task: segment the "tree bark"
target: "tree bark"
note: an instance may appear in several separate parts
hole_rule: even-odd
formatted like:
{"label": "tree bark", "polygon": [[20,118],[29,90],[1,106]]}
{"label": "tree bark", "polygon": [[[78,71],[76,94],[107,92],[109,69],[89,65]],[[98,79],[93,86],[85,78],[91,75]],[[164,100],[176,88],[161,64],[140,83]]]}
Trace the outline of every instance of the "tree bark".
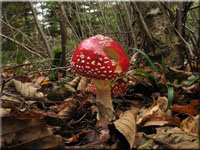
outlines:
{"label": "tree bark", "polygon": [[[140,24],[140,31],[144,31],[141,35],[142,39],[146,39],[145,38],[149,39],[144,46],[144,51],[150,56],[153,61],[161,62],[162,55],[165,59],[165,63],[170,66],[177,67],[175,66],[179,67],[183,65],[183,58],[182,53],[180,47],[181,47],[181,43],[179,41],[178,37],[175,33],[174,29],[173,24],[168,16],[167,12],[164,8],[161,3],[157,2],[146,2],[144,3],[137,3],[135,4],[138,7],[138,11],[134,6],[134,8],[136,11],[138,17],[138,21]],[[132,4],[133,6],[134,4],[133,2]],[[141,13],[137,13],[139,11]]]}
{"label": "tree bark", "polygon": [[35,8],[34,9],[33,4],[30,0],[30,5],[33,15],[36,25],[41,36],[44,42],[47,52],[49,57],[52,58],[52,55],[50,47],[46,37],[43,31],[37,18],[37,14]]}

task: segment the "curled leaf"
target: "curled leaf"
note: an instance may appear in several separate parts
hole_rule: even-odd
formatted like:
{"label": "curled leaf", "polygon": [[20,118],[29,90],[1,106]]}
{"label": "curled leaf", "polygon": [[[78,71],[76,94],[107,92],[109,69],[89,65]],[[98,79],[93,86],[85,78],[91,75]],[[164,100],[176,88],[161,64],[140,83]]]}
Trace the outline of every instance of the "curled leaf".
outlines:
{"label": "curled leaf", "polygon": [[44,94],[43,93],[38,91],[39,88],[34,85],[33,83],[29,83],[27,82],[23,83],[20,81],[14,79],[13,82],[16,88],[16,90],[24,96],[30,98],[35,98],[42,99],[44,98]]}
{"label": "curled leaf", "polygon": [[124,135],[124,136],[128,142],[130,146],[130,149],[132,149],[134,142],[136,134],[136,122],[135,118],[136,112],[135,110],[128,110],[130,111],[126,111],[121,115],[120,119],[116,120],[114,123],[115,126],[118,131],[123,135]]}

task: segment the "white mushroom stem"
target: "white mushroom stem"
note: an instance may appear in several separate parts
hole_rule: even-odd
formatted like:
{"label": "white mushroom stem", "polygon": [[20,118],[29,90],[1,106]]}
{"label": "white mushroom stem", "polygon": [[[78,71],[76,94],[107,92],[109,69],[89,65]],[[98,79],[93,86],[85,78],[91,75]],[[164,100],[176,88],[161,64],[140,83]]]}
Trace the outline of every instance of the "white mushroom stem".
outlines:
{"label": "white mushroom stem", "polygon": [[99,113],[97,114],[97,118],[98,120],[102,118],[107,119],[109,121],[115,120],[115,118],[113,106],[111,97],[111,93],[110,86],[111,80],[96,80],[94,79],[93,81],[96,87],[96,91],[97,101],[96,101]]}

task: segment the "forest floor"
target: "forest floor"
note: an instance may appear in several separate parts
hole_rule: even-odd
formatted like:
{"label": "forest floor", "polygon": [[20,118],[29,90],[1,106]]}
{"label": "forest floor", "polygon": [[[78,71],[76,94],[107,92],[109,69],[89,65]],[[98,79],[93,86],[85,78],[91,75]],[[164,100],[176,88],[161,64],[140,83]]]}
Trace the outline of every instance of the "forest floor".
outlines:
{"label": "forest floor", "polygon": [[[60,78],[58,81],[52,82],[46,73],[36,73],[31,76],[25,75],[16,77],[14,72],[3,70],[2,77],[2,81],[8,81],[3,86],[1,101],[2,105],[1,112],[2,123],[1,144],[2,148],[22,149],[20,148],[48,149],[119,149],[199,149],[199,91],[200,87],[197,78],[190,72],[181,71],[171,68],[171,72],[175,72],[178,80],[180,75],[185,79],[181,83],[166,81],[167,75],[156,73],[149,67],[138,68],[146,72],[131,71],[128,75],[129,88],[125,95],[113,99],[113,103],[116,117],[115,121],[108,121],[104,119],[97,120],[96,116],[98,109],[95,102],[96,98],[95,91],[91,89],[90,80],[84,80],[79,76],[74,75],[69,78]],[[152,74],[151,78],[147,73]]]}

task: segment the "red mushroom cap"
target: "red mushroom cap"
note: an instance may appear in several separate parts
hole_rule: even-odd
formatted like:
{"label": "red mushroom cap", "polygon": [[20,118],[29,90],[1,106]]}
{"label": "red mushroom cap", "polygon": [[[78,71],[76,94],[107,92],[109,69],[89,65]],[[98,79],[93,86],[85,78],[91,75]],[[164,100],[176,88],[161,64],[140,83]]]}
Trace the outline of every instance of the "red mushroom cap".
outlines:
{"label": "red mushroom cap", "polygon": [[129,87],[128,84],[128,80],[126,79],[120,79],[116,80],[112,85],[111,90],[111,97],[115,98],[121,96],[125,95]]}
{"label": "red mushroom cap", "polygon": [[[124,96],[126,93],[129,87],[128,84],[128,80],[126,79],[119,79],[117,80],[112,84],[111,89],[111,97],[114,98],[121,96]],[[94,83],[93,81],[90,85],[91,89],[91,91],[95,93],[96,88]]]}
{"label": "red mushroom cap", "polygon": [[130,66],[130,63],[122,47],[115,41],[108,37],[107,37],[100,35],[95,35],[97,36],[90,37],[82,41],[75,50],[71,60],[71,64],[74,70],[79,74],[86,77],[101,80],[109,80],[115,78],[115,77],[124,75],[128,70]]}

